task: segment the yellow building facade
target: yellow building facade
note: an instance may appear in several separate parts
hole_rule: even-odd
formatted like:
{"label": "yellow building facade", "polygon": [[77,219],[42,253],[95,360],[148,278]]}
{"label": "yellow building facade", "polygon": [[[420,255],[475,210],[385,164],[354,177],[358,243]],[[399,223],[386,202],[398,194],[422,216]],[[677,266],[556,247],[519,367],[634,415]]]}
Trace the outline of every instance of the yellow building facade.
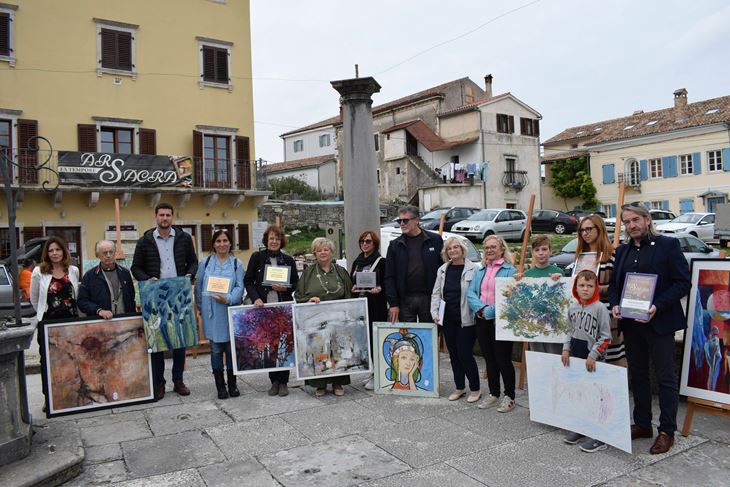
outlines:
{"label": "yellow building facade", "polygon": [[[122,2],[34,0],[0,3],[0,148],[14,160],[12,183],[18,194],[17,226],[20,244],[34,236],[57,234],[68,239],[74,258],[87,270],[93,257],[94,242],[115,235],[115,200],[119,200],[124,254],[130,257],[137,237],[154,225],[154,206],[164,201],[175,206],[175,222],[193,235],[199,254],[209,250],[212,231],[221,226],[228,229],[239,257],[246,258],[251,246],[251,224],[256,218],[256,208],[266,200],[268,193],[257,189],[253,141],[253,108],[249,1],[241,0],[130,0]],[[0,215],[0,241],[6,253],[8,241],[8,210]],[[35,134],[46,139],[38,141],[35,152]]]}

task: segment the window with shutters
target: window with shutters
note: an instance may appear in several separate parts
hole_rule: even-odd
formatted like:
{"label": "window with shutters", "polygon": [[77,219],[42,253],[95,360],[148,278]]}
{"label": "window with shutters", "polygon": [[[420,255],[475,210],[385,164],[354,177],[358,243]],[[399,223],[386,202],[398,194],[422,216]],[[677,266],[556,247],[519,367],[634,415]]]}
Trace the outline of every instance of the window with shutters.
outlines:
{"label": "window with shutters", "polygon": [[101,76],[105,73],[131,76],[136,80],[136,44],[135,44],[137,25],[107,20],[95,19],[97,31],[97,75]]}
{"label": "window with shutters", "polygon": [[224,188],[230,188],[230,136],[209,135],[203,135],[203,174],[205,187]]}
{"label": "window with shutters", "polygon": [[661,159],[656,158],[656,159],[649,159],[650,174],[649,175],[651,179],[655,179],[662,178],[662,166]]}
{"label": "window with shutters", "polygon": [[330,134],[324,134],[319,136],[319,147],[328,147],[331,145],[331,141]]}
{"label": "window with shutters", "polygon": [[374,140],[374,143],[375,151],[378,152],[380,151],[380,137],[379,133],[375,133],[373,136]]}
{"label": "window with shutters", "polygon": [[539,136],[539,120],[521,117],[520,119],[521,135],[530,136],[536,137]]}
{"label": "window with shutters", "polygon": [[514,133],[514,117],[509,115],[503,114],[496,114],[497,126],[497,132],[509,134]]}
{"label": "window with shutters", "polygon": [[205,86],[228,88],[229,92],[232,88],[231,71],[231,49],[233,44],[229,42],[198,37],[200,73],[200,83],[201,88]]}
{"label": "window with shutters", "polygon": [[8,62],[10,67],[14,67],[16,59],[15,55],[14,36],[15,12],[17,6],[5,4],[0,4],[0,61]]}
{"label": "window with shutters", "polygon": [[[12,139],[12,124],[11,120],[0,119],[0,153],[9,160],[13,160],[12,148],[13,150]],[[2,181],[2,174],[0,174],[0,181]]]}
{"label": "window with shutters", "polygon": [[131,154],[135,153],[134,148],[134,131],[128,128],[110,127],[101,127],[100,134],[100,152],[106,153],[125,154]]}
{"label": "window with shutters", "polygon": [[723,171],[722,151],[717,150],[707,152],[708,165],[708,169],[710,172]]}
{"label": "window with shutters", "polygon": [[231,244],[231,251],[235,250],[236,239],[234,233],[235,224],[203,224],[201,227],[201,247],[203,252],[214,252],[212,237],[217,230],[223,230],[228,237]]}
{"label": "window with shutters", "polygon": [[693,159],[691,154],[685,154],[679,156],[680,170],[680,175],[691,175],[694,173],[693,168]]}
{"label": "window with shutters", "polygon": [[303,141],[302,139],[298,139],[293,142],[293,149],[295,153],[298,152],[302,152],[303,150]]}

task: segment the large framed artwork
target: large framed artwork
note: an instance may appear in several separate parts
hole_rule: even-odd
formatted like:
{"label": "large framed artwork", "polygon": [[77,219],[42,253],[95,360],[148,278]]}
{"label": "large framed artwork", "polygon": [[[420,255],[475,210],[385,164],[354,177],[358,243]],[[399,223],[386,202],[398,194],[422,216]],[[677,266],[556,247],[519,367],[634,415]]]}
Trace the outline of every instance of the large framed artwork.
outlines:
{"label": "large framed artwork", "polygon": [[691,273],[692,288],[689,295],[687,316],[688,326],[685,332],[683,360],[680,385],[680,394],[730,405],[730,260],[714,259],[693,259]]}
{"label": "large framed artwork", "polygon": [[526,351],[530,420],[579,433],[604,442],[631,454],[630,413],[627,372],[627,368],[597,362],[595,372],[587,372],[584,359],[571,357],[569,367],[563,366],[560,355]]}
{"label": "large framed artwork", "polygon": [[147,352],[142,316],[136,315],[104,320],[96,318],[44,323],[44,338],[45,368],[42,372],[47,385],[46,408],[48,417],[145,402],[154,401],[150,356]]}
{"label": "large framed artwork", "polygon": [[572,278],[564,277],[555,282],[550,278],[523,278],[519,281],[511,278],[495,278],[495,311],[496,339],[506,341],[532,341],[554,343],[563,343],[569,328],[567,311],[572,297]]}
{"label": "large framed artwork", "polygon": [[371,371],[371,365],[367,303],[366,298],[316,302],[295,305],[293,311],[294,317],[296,369],[298,380],[333,377]]}
{"label": "large framed artwork", "polygon": [[139,281],[139,293],[147,343],[147,349],[150,353],[195,346],[199,343],[198,330],[194,312],[192,284],[189,277],[185,276],[154,280]]}
{"label": "large framed artwork", "polygon": [[438,335],[436,325],[432,323],[404,323],[374,322],[373,327],[373,347],[374,393],[385,394],[428,397],[439,397],[439,380]]}
{"label": "large framed artwork", "polygon": [[294,351],[293,302],[265,304],[262,308],[251,305],[229,307],[228,311],[234,370],[236,374],[242,374],[269,371],[286,370],[294,367],[295,359]]}

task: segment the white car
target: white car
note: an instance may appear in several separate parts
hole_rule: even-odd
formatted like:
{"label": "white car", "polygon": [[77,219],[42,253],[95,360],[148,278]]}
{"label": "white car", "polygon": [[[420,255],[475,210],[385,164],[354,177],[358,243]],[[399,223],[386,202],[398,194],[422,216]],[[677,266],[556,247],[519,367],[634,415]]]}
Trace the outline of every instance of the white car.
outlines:
{"label": "white car", "polygon": [[[651,209],[649,212],[652,217],[652,222],[655,228],[660,224],[662,224],[672,220],[677,216],[670,211],[666,210]],[[610,218],[604,218],[604,222],[608,233],[613,233],[615,229],[616,224],[616,220],[615,216]],[[623,224],[621,224],[621,231],[625,230]]]}
{"label": "white car", "polygon": [[452,228],[452,233],[481,241],[488,235],[499,235],[506,239],[521,240],[523,236],[527,218],[525,212],[515,209],[485,209],[475,213],[465,220],[455,223]]}
{"label": "white car", "polygon": [[[380,236],[381,240],[380,245],[380,254],[385,257],[387,255],[387,251],[391,241],[399,237],[402,233],[400,228],[384,227],[380,229]],[[467,253],[466,258],[475,263],[481,263],[481,255],[472,242],[462,236],[456,235],[449,232],[443,232],[442,239],[445,240],[450,237],[455,236],[461,239],[465,244],[467,248]]]}
{"label": "white car", "polygon": [[687,233],[701,239],[706,242],[714,239],[715,219],[715,213],[685,213],[667,223],[663,223],[656,226],[657,231],[664,234],[679,233]]}

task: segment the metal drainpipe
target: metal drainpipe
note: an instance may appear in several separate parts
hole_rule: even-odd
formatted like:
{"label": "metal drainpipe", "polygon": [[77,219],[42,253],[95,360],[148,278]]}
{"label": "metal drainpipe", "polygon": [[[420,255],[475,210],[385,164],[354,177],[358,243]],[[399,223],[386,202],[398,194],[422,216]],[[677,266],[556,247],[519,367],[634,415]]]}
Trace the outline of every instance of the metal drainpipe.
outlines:
{"label": "metal drainpipe", "polygon": [[[485,146],[483,134],[483,114],[481,110],[482,109],[478,109],[479,115],[479,140],[481,148],[482,163],[486,162],[485,150]],[[487,203],[487,179],[482,181],[483,191],[483,205],[484,209],[488,208]],[[487,167],[487,174],[488,172],[488,165]],[[481,162],[480,165],[481,168]]]}

